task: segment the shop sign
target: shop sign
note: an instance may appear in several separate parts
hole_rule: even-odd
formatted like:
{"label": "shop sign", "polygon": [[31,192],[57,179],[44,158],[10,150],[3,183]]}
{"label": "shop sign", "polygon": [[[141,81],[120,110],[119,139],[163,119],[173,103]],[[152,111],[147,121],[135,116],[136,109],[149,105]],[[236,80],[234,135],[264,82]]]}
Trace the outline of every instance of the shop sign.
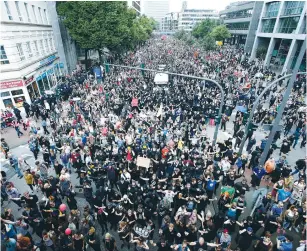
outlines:
{"label": "shop sign", "polygon": [[2,82],[0,84],[0,89],[5,89],[17,87],[23,86],[23,81],[21,80],[16,80],[12,81],[8,81]]}
{"label": "shop sign", "polygon": [[47,73],[45,72],[40,76],[43,78],[47,77]]}
{"label": "shop sign", "polygon": [[56,56],[54,55],[50,56],[49,57],[44,59],[41,61],[40,60],[40,65],[44,65],[53,61],[56,59]]}
{"label": "shop sign", "polygon": [[38,76],[36,79],[36,81],[40,81],[42,78],[42,76]]}
{"label": "shop sign", "polygon": [[34,76],[32,76],[30,77],[24,81],[25,85],[26,85],[30,83],[34,80]]}

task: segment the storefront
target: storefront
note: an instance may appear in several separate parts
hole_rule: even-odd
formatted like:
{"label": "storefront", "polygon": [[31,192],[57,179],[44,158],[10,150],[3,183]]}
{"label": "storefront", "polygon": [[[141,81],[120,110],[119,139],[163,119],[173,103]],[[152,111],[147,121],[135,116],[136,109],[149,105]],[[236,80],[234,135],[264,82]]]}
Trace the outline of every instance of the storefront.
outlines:
{"label": "storefront", "polygon": [[[30,104],[40,97],[46,93],[44,92],[53,88],[61,81],[61,77],[65,75],[64,64],[59,61],[59,57],[55,55],[52,55],[44,59],[31,66],[23,72],[20,72],[19,76],[15,79],[3,80],[1,81],[0,96],[0,109],[5,109],[11,107],[22,107],[25,100]],[[10,77],[9,75],[4,77]]]}
{"label": "storefront", "polygon": [[23,102],[26,101],[30,103],[31,103],[31,100],[27,89],[24,85],[24,84],[23,80],[19,80],[7,81],[1,82],[1,97],[0,108],[3,109],[15,107],[19,108],[23,106]]}

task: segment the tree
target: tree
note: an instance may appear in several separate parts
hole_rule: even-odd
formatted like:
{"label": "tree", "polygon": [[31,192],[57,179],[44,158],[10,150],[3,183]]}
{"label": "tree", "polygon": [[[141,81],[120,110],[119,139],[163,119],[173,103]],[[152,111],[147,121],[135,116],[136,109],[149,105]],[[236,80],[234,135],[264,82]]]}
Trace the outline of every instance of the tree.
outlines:
{"label": "tree", "polygon": [[209,33],[211,33],[214,28],[215,27],[219,24],[218,21],[210,19],[205,19],[194,27],[192,31],[192,35],[197,39],[206,37]]}
{"label": "tree", "polygon": [[204,49],[205,50],[211,50],[215,49],[216,45],[215,46],[215,41],[213,37],[209,35],[208,35],[203,39],[202,39],[200,43],[201,45]]}
{"label": "tree", "polygon": [[122,1],[89,1],[75,2],[68,1],[66,2],[57,2],[57,10],[59,14],[63,19],[64,24],[67,28],[71,36],[78,44],[81,48],[88,49],[96,49],[99,54],[100,61],[102,61],[102,51],[105,47],[114,53],[120,53],[135,47],[139,42],[148,39],[153,29],[153,21],[144,16],[137,19],[136,13],[133,9],[129,9],[126,2]]}
{"label": "tree", "polygon": [[267,52],[267,48],[265,47],[259,47],[256,51],[256,57],[260,59],[265,59],[266,54]]}
{"label": "tree", "polygon": [[174,35],[174,37],[178,39],[179,40],[185,40],[187,36],[187,35],[186,31],[182,30],[177,31]]}
{"label": "tree", "polygon": [[214,38],[216,42],[217,41],[222,41],[227,38],[231,37],[231,35],[226,26],[224,25],[221,25],[214,27],[211,33],[210,32],[210,36]]}

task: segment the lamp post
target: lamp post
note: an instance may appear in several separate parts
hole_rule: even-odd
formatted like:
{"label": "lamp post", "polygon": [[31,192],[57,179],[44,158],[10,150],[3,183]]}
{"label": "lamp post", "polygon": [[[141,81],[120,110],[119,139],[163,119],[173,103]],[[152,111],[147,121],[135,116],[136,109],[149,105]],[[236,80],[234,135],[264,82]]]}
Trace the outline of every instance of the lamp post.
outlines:
{"label": "lamp post", "polygon": [[[260,163],[262,163],[266,156],[273,140],[273,138],[276,132],[281,118],[283,113],[284,108],[291,92],[296,75],[299,75],[306,74],[306,72],[298,72],[299,67],[300,63],[301,62],[305,52],[306,44],[306,38],[303,43],[299,54],[297,58],[297,61],[292,74],[288,74],[274,81],[265,88],[255,101],[247,123],[245,128],[245,132],[239,149],[239,154],[242,154],[243,149],[245,142],[247,138],[248,130],[253,117],[253,115],[258,106],[263,95],[276,84],[280,81],[285,79],[291,77],[280,108],[279,108],[277,116],[274,121],[274,124],[265,148],[261,157]],[[274,134],[272,137],[272,132],[274,132]]]}
{"label": "lamp post", "polygon": [[213,138],[213,145],[215,145],[217,138],[219,127],[219,122],[221,118],[223,105],[224,105],[225,94],[223,88],[219,83],[214,80],[206,78],[181,74],[170,72],[163,71],[150,69],[145,68],[135,67],[120,65],[104,63],[105,65],[117,67],[129,69],[133,69],[158,73],[162,73],[172,75],[190,78],[197,79],[203,81],[210,81],[215,84],[219,88],[221,95],[221,102],[219,107],[218,118],[215,128],[215,130]]}
{"label": "lamp post", "polygon": [[288,100],[293,88],[294,83],[296,79],[300,65],[304,55],[306,52],[306,37],[302,45],[294,67],[293,72],[289,81],[288,84],[287,88],[284,94],[283,99],[279,107],[277,115],[274,121],[273,126],[270,132],[268,139],[266,143],[259,162],[260,165],[263,165],[265,161],[269,151],[275,135],[278,130],[280,121],[281,119]]}

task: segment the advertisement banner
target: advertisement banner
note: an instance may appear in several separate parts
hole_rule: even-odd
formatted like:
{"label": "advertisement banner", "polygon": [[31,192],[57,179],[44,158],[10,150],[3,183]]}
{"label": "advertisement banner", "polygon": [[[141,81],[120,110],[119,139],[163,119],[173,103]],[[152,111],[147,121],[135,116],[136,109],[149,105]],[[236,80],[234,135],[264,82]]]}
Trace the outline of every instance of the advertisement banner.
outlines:
{"label": "advertisement banner", "polygon": [[96,78],[102,78],[101,69],[100,67],[96,66],[97,67],[93,67],[93,71],[96,76]]}
{"label": "advertisement banner", "polygon": [[23,86],[23,81],[21,80],[16,80],[12,81],[5,81],[0,83],[0,87],[1,91],[2,89],[6,89],[10,88],[19,87]]}

